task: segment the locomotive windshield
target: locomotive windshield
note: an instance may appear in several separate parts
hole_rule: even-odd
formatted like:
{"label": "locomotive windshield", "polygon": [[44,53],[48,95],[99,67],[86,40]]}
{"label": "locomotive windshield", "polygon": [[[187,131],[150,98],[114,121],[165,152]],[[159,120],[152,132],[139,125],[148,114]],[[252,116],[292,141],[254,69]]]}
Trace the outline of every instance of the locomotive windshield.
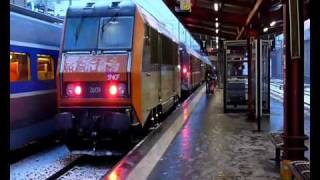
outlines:
{"label": "locomotive windshield", "polygon": [[131,17],[115,17],[111,18],[109,17],[107,18],[103,18],[101,21],[99,38],[98,39],[98,49],[130,49],[132,45],[132,36],[133,18]]}
{"label": "locomotive windshield", "polygon": [[67,21],[66,25],[66,29],[64,41],[64,49],[67,50],[89,50],[96,49],[97,39],[98,28],[99,22],[99,18],[88,17],[86,18],[78,17],[80,18],[69,18]]}
{"label": "locomotive windshield", "polygon": [[101,17],[103,18],[95,17],[89,17],[69,18],[67,21],[65,36],[64,46],[64,50],[124,50],[131,49],[132,45],[133,27],[133,17],[128,16],[122,17],[114,16],[116,17]]}

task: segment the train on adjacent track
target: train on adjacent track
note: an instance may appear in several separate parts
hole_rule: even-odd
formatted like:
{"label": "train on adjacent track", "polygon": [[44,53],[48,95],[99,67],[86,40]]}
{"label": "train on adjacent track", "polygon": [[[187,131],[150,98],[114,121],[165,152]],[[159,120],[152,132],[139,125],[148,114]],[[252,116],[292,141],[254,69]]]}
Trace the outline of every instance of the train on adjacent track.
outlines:
{"label": "train on adjacent track", "polygon": [[22,8],[14,5],[10,5],[11,10],[10,13],[10,150],[17,150],[29,143],[46,137],[55,133],[55,123],[53,118],[56,113],[55,75],[55,71],[59,53],[59,49],[62,31],[62,20],[51,17]]}
{"label": "train on adjacent track", "polygon": [[57,98],[59,114],[57,116],[57,122],[64,135],[64,141],[70,150],[86,150],[91,149],[95,150],[103,148],[103,140],[118,134],[136,133],[131,129],[142,129],[154,126],[160,117],[178,104],[181,97],[181,92],[189,92],[201,84],[205,79],[205,69],[212,67],[211,63],[197,52],[190,49],[180,42],[148,11],[129,1],[111,2],[101,6],[91,3],[84,7],[72,7],[67,10],[56,79],[57,83]]}

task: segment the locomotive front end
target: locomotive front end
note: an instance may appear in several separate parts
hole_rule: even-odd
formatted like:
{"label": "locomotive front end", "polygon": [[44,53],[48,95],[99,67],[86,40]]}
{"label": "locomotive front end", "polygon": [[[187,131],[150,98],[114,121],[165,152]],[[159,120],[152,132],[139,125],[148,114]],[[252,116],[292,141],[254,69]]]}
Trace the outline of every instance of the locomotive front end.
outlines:
{"label": "locomotive front end", "polygon": [[69,8],[67,14],[59,64],[57,76],[58,98],[58,108],[60,112],[57,116],[57,122],[64,135],[64,140],[69,149],[74,150],[79,150],[89,147],[98,148],[98,142],[123,134],[127,134],[131,125],[137,124],[134,111],[131,105],[130,87],[131,55],[134,20],[134,6],[120,7],[104,6],[102,7]]}

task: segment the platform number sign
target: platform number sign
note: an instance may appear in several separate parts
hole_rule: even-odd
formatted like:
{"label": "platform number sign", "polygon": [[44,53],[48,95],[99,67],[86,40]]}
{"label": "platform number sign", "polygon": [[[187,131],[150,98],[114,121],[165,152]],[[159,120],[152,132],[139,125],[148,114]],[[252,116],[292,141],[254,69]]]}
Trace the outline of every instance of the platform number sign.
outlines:
{"label": "platform number sign", "polygon": [[300,58],[300,32],[299,7],[299,0],[289,0],[289,14],[290,20],[289,18],[290,26],[290,42],[291,58],[294,59]]}

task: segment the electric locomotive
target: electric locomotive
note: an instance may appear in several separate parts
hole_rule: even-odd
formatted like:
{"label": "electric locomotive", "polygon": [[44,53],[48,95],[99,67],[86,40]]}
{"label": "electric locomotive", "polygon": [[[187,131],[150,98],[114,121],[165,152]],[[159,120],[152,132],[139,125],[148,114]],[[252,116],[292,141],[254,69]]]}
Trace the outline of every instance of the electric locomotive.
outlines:
{"label": "electric locomotive", "polygon": [[177,104],[181,95],[179,45],[178,40],[156,19],[148,11],[129,1],[112,2],[101,5],[89,4],[85,7],[78,8],[74,7],[68,9],[65,21],[65,26],[57,75],[57,86],[58,108],[60,112],[57,117],[57,121],[64,134],[66,144],[70,150],[86,150],[91,147],[94,151],[103,147],[104,140],[122,134],[126,134],[133,129],[139,129],[154,126],[159,118]]}

